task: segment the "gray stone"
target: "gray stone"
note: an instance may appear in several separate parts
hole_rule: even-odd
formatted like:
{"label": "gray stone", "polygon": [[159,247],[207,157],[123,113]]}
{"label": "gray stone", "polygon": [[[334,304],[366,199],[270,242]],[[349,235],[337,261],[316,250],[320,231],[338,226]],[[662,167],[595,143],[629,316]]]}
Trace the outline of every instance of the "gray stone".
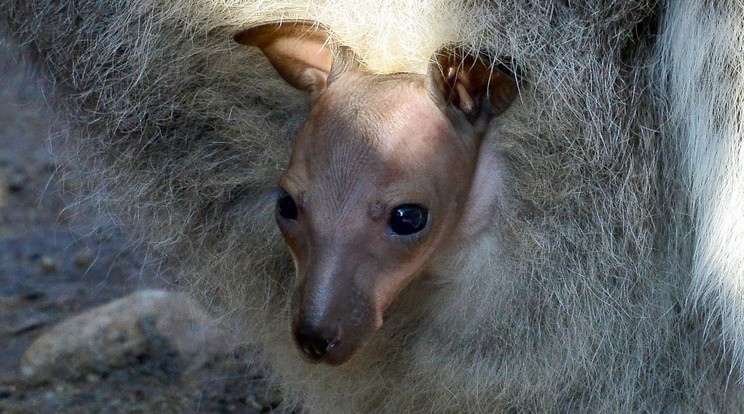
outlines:
{"label": "gray stone", "polygon": [[195,301],[182,294],[158,290],[145,290],[87,311],[60,323],[39,337],[22,356],[21,373],[28,382],[37,382],[63,378],[84,377],[91,373],[101,373],[111,369],[135,363],[138,357],[148,354],[167,355],[177,358],[182,372],[197,368],[215,357],[228,351],[228,335],[218,327],[216,321]]}

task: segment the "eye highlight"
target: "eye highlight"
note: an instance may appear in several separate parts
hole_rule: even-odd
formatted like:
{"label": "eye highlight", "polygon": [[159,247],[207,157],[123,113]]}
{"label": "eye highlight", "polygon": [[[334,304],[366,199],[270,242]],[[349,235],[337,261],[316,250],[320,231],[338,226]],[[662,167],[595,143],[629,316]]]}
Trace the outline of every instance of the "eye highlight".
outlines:
{"label": "eye highlight", "polygon": [[285,219],[292,220],[296,220],[298,213],[297,206],[293,198],[284,190],[280,188],[277,200],[276,207],[276,211],[279,216]]}
{"label": "eye highlight", "polygon": [[414,234],[420,232],[426,227],[428,220],[428,208],[417,204],[403,204],[394,208],[391,212],[388,225],[390,230],[397,235],[405,236]]}

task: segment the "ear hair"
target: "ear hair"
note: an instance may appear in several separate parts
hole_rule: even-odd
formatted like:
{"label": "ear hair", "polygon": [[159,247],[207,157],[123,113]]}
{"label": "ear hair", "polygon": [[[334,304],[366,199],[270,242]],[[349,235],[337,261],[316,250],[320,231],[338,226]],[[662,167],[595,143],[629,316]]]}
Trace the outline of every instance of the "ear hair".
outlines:
{"label": "ear hair", "polygon": [[346,46],[335,43],[331,45],[333,58],[330,73],[328,77],[328,83],[332,82],[342,74],[351,70],[361,67],[360,61],[356,53],[350,48]]}
{"label": "ear hair", "polygon": [[516,97],[520,78],[516,70],[506,66],[513,63],[512,58],[503,58],[499,64],[493,65],[481,54],[477,56],[466,52],[462,47],[450,46],[441,49],[435,56],[428,72],[427,86],[432,97],[441,104],[448,105],[462,112],[471,124],[478,124],[502,113],[508,108]]}

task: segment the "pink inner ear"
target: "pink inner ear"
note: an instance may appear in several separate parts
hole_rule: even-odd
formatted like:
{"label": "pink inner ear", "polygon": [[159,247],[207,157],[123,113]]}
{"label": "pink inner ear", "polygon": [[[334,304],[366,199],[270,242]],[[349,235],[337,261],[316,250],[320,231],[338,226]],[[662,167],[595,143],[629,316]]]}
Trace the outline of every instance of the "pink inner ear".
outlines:
{"label": "pink inner ear", "polygon": [[326,73],[329,73],[331,69],[332,55],[329,47],[327,47],[325,39],[320,39],[316,36],[304,37],[296,38],[292,37],[276,39],[269,47],[277,54],[284,58],[294,60],[308,67],[314,68]]}
{"label": "pink inner ear", "polygon": [[287,22],[265,25],[249,29],[236,35],[235,40],[243,45],[259,47],[280,75],[293,87],[310,92],[324,88],[330,71],[333,57],[331,50],[326,43],[329,35],[326,31],[317,28],[310,22]]}
{"label": "pink inner ear", "polygon": [[[438,56],[437,64],[434,64],[429,73],[433,85],[447,103],[459,109],[472,121],[479,118],[482,111],[488,111],[487,115],[498,115],[507,109],[515,98],[517,93],[517,80],[497,69],[493,69],[478,57],[468,54],[464,54],[461,49],[446,50],[446,52]],[[482,108],[485,96],[488,96],[488,102],[491,108]]]}

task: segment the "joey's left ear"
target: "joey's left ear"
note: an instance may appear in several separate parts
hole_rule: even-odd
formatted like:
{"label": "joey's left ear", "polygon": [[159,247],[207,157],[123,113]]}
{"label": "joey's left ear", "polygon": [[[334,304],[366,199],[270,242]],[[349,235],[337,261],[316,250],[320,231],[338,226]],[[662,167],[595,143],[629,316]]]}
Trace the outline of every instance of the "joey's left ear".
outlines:
{"label": "joey's left ear", "polygon": [[238,33],[234,37],[235,41],[243,45],[258,47],[264,54],[280,75],[293,87],[312,93],[325,89],[332,65],[333,54],[328,44],[329,33],[325,29],[317,27],[313,22],[305,21],[288,21],[271,23],[251,28]]}
{"label": "joey's left ear", "polygon": [[428,70],[427,88],[434,99],[460,110],[472,124],[481,124],[502,113],[509,107],[517,95],[518,91],[518,79],[516,75],[510,68],[503,66],[494,67],[480,57],[465,53],[461,48],[448,48],[437,53]]}

